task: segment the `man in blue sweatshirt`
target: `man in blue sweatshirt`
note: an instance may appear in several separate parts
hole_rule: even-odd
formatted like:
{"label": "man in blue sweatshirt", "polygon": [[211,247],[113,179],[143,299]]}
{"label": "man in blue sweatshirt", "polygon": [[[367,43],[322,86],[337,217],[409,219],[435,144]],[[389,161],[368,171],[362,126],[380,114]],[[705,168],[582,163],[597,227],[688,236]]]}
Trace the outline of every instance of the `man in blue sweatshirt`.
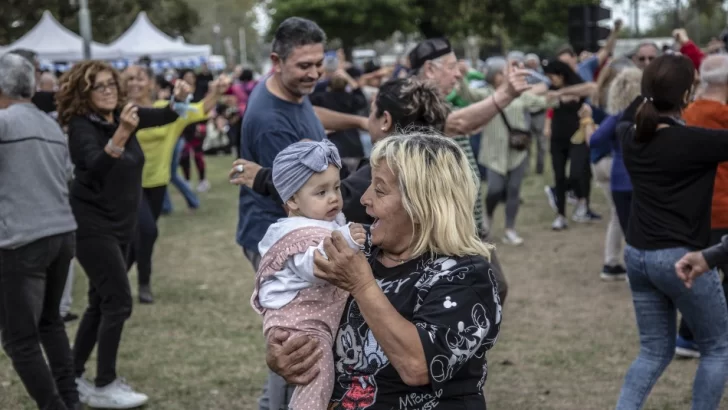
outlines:
{"label": "man in blue sweatshirt", "polygon": [[[19,55],[8,53],[0,57],[0,178],[3,182],[0,186],[0,333],[3,347],[30,396],[34,399],[40,409],[55,410],[80,409],[69,342],[59,310],[59,305],[63,292],[69,267],[75,251],[75,231],[77,227],[68,200],[68,176],[70,160],[65,136],[56,122],[31,102],[35,87],[34,67],[29,61]],[[45,362],[43,349],[51,367]]]}

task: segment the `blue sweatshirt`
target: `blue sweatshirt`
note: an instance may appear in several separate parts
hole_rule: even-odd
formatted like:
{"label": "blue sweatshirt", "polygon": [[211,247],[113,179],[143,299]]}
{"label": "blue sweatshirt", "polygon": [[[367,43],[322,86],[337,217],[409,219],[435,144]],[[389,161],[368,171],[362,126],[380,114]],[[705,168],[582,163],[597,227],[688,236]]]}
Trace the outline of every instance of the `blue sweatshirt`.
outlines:
{"label": "blue sweatshirt", "polygon": [[612,154],[612,166],[610,184],[611,190],[621,192],[628,191],[632,191],[632,185],[623,160],[622,151],[616,137],[616,128],[622,115],[620,114],[610,116],[606,118],[592,136],[590,140],[590,147],[592,155],[592,163],[596,153],[602,153],[611,150]]}

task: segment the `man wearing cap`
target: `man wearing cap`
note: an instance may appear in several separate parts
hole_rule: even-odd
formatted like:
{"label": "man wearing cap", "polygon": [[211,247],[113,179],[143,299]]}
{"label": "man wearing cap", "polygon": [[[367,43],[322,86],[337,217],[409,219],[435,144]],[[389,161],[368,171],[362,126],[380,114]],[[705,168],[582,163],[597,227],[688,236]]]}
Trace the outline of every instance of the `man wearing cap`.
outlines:
{"label": "man wearing cap", "polygon": [[[465,153],[476,177],[479,173],[477,164],[468,135],[476,132],[491,120],[498,113],[499,107],[505,107],[515,98],[528,88],[525,78],[525,71],[515,69],[506,86],[498,90],[489,98],[455,111],[448,116],[445,128],[446,135],[451,136],[458,143]],[[443,97],[447,96],[455,87],[462,78],[458,60],[453,51],[450,42],[445,38],[423,40],[409,54],[411,73],[421,79],[434,85]],[[483,205],[481,200],[482,194],[479,189],[478,199],[474,208],[474,216],[479,228],[484,232],[485,225]]]}

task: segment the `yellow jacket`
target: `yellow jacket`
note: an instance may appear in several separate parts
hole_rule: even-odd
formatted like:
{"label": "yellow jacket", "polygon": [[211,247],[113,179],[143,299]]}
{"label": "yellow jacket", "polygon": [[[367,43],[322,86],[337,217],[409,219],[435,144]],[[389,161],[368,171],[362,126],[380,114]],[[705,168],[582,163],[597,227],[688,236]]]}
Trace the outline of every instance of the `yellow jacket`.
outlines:
{"label": "yellow jacket", "polygon": [[[187,118],[180,117],[175,121],[163,126],[138,130],[136,135],[145,156],[145,163],[143,169],[142,184],[145,189],[167,185],[171,179],[171,164],[174,148],[184,128],[191,124],[203,121],[208,117],[204,111],[202,102],[190,104],[191,111],[187,112]],[[154,108],[161,108],[168,105],[168,101],[159,100],[154,103]]]}

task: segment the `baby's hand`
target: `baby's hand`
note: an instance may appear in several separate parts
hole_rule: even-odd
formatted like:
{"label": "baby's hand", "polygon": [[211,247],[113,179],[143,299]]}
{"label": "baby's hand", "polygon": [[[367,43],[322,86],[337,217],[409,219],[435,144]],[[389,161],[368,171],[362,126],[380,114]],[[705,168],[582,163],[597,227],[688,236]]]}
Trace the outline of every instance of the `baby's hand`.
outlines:
{"label": "baby's hand", "polygon": [[365,242],[366,238],[366,232],[362,225],[357,223],[352,223],[349,228],[351,237],[355,242],[361,246],[363,246]]}

